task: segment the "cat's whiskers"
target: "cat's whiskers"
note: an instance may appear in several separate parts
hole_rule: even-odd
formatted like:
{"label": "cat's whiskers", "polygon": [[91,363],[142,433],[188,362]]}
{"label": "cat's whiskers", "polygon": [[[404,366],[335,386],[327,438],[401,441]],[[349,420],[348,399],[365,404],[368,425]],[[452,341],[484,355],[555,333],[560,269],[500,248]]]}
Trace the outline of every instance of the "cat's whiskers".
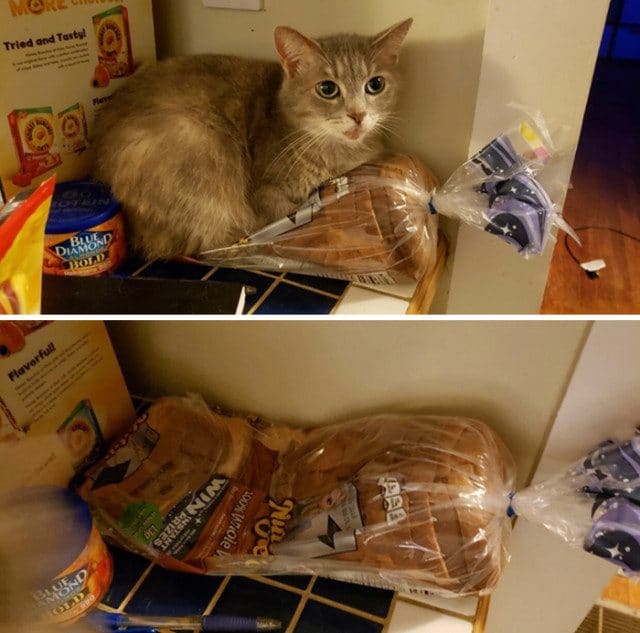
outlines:
{"label": "cat's whiskers", "polygon": [[296,166],[303,158],[306,152],[307,152],[315,146],[320,144],[325,139],[331,135],[331,131],[322,129],[318,132],[312,133],[313,137],[299,152],[297,156],[289,168],[284,178],[286,180],[287,180]]}
{"label": "cat's whiskers", "polygon": [[[304,130],[296,130],[296,131],[288,135],[284,138],[288,138],[296,134],[300,135],[285,145],[271,161],[265,170],[265,175],[269,174],[280,162],[286,158],[290,150],[294,150],[298,146],[303,145],[309,138],[313,136],[312,132]],[[278,169],[274,171],[277,173]]]}
{"label": "cat's whiskers", "polygon": [[[286,180],[291,173],[292,165],[292,159],[294,164],[297,162],[298,158],[306,152],[309,146],[313,144],[316,140],[316,135],[310,133],[297,143],[288,148],[288,151],[283,155],[279,161],[278,168],[275,173],[277,174],[278,178]],[[286,168],[286,175],[282,175]]]}
{"label": "cat's whiskers", "polygon": [[381,131],[383,135],[388,137],[393,136],[405,142],[405,138],[399,133],[397,128],[403,121],[402,117],[389,113],[388,113],[378,119],[375,129]]}
{"label": "cat's whiskers", "polygon": [[386,115],[380,118],[379,121],[390,125],[397,125],[401,124],[404,120],[400,117],[395,115],[389,114]]}
{"label": "cat's whiskers", "polygon": [[[299,142],[310,134],[308,131],[299,129],[297,129],[284,136],[281,140],[283,144],[280,149],[277,153],[272,161],[268,164],[267,171],[273,163],[295,143]],[[295,137],[292,140],[288,141],[291,137]]]}
{"label": "cat's whiskers", "polygon": [[382,132],[383,135],[388,136],[392,136],[400,140],[404,141],[404,137],[395,129],[387,124],[379,122],[377,126],[377,129]]}

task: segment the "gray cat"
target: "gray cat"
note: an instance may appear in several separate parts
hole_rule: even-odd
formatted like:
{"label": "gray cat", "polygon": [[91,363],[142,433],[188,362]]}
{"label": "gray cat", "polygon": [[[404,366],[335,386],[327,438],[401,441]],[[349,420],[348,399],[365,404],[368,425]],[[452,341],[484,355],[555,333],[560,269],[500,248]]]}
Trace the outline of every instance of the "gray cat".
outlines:
{"label": "gray cat", "polygon": [[96,121],[94,178],[109,183],[124,206],[130,241],[145,258],[168,258],[231,244],[260,227],[287,214],[307,198],[318,185],[382,154],[384,134],[391,123],[398,90],[397,64],[400,47],[413,21],[408,19],[375,36],[338,35],[312,40],[288,27],[277,27],[274,36],[281,64],[217,55],[202,55],[170,59],[140,70],[101,112]]}

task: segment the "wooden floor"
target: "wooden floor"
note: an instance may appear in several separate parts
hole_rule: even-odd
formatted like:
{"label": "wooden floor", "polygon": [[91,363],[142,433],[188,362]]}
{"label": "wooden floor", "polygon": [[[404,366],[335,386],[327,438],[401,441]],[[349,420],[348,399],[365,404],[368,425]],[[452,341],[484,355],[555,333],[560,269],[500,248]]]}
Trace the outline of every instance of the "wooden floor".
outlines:
{"label": "wooden floor", "polygon": [[615,576],[602,594],[603,599],[616,602],[630,609],[637,610],[640,614],[640,584],[622,576]]}
{"label": "wooden floor", "polygon": [[[604,226],[620,230],[640,238],[640,64],[621,62],[601,61],[597,67],[572,178],[573,189],[569,191],[564,211],[565,218],[573,227]],[[608,231],[587,230],[579,232],[583,248],[573,243],[569,245],[581,263],[602,257],[607,265],[596,280],[591,280],[566,251],[563,233],[556,244],[541,310],[542,314],[640,314],[640,243]]]}

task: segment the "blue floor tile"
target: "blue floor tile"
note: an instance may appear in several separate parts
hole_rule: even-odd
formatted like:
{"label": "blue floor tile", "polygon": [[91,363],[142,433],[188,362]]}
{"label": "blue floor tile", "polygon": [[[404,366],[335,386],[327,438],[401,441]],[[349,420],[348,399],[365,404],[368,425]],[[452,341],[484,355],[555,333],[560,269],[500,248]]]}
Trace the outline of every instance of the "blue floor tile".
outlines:
{"label": "blue floor tile", "polygon": [[283,626],[281,631],[285,630],[292,618],[300,600],[300,596],[290,592],[257,582],[248,578],[238,577],[232,577],[212,612],[216,614],[220,614],[270,617],[281,621]]}
{"label": "blue floor tile", "polygon": [[291,273],[287,273],[284,278],[300,284],[311,287],[339,296],[343,294],[349,284],[349,281],[339,280],[330,278],[311,276]]}
{"label": "blue floor tile", "polygon": [[386,617],[393,597],[393,592],[386,590],[348,583],[325,578],[317,578],[313,588],[312,593],[355,608],[380,617]]}
{"label": "blue floor tile", "polygon": [[199,280],[211,271],[211,267],[184,262],[174,261],[156,261],[149,265],[139,276],[143,277],[167,279]]}
{"label": "blue floor tile", "polygon": [[130,613],[139,613],[161,615],[194,615],[201,614],[209,603],[222,581],[222,577],[216,577],[170,571],[156,566],[151,571],[133,597],[125,610]]}
{"label": "blue floor tile", "polygon": [[294,633],[379,633],[384,629],[382,625],[358,617],[314,601],[310,599],[305,606]]}
{"label": "blue floor tile", "polygon": [[294,314],[325,315],[329,314],[337,302],[336,299],[281,282],[267,297],[254,313],[261,315]]}
{"label": "blue floor tile", "polygon": [[220,268],[209,278],[214,281],[239,283],[256,289],[255,294],[248,294],[246,298],[245,309],[245,313],[249,311],[275,281],[274,278],[243,270],[234,269]]}
{"label": "blue floor tile", "polygon": [[114,272],[119,276],[129,276],[141,268],[145,263],[145,259],[136,255],[132,255]]}
{"label": "blue floor tile", "polygon": [[132,553],[126,551],[114,546],[108,546],[112,557],[114,568],[114,573],[113,580],[108,592],[104,598],[103,603],[114,608],[118,608],[120,604],[130,591],[137,581],[144,570],[150,565],[150,561]]}

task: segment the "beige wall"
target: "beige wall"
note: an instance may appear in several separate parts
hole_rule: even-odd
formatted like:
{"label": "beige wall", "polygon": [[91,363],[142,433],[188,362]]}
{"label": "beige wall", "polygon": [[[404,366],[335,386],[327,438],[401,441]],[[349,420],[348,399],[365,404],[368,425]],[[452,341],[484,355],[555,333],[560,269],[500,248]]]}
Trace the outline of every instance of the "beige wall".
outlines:
{"label": "beige wall", "polygon": [[403,60],[405,83],[401,114],[404,121],[399,131],[403,139],[401,146],[407,151],[416,152],[436,170],[440,176],[445,176],[466,157],[475,107],[476,92],[481,60],[482,42],[488,0],[404,0],[393,2],[386,0],[265,0],[263,12],[203,8],[201,0],[154,0],[158,52],[160,57],[196,53],[225,53],[260,58],[277,59],[273,42],[273,30],[277,25],[286,24],[312,36],[343,32],[373,34],[411,15],[415,21],[408,36]]}
{"label": "beige wall", "polygon": [[370,412],[395,411],[421,411],[462,414],[484,419],[500,432],[518,460],[521,481],[531,472],[549,425],[559,406],[589,325],[584,322],[330,322],[180,322],[113,322],[108,325],[129,387],[136,393],[154,395],[200,392],[211,402],[297,424],[322,424]]}

